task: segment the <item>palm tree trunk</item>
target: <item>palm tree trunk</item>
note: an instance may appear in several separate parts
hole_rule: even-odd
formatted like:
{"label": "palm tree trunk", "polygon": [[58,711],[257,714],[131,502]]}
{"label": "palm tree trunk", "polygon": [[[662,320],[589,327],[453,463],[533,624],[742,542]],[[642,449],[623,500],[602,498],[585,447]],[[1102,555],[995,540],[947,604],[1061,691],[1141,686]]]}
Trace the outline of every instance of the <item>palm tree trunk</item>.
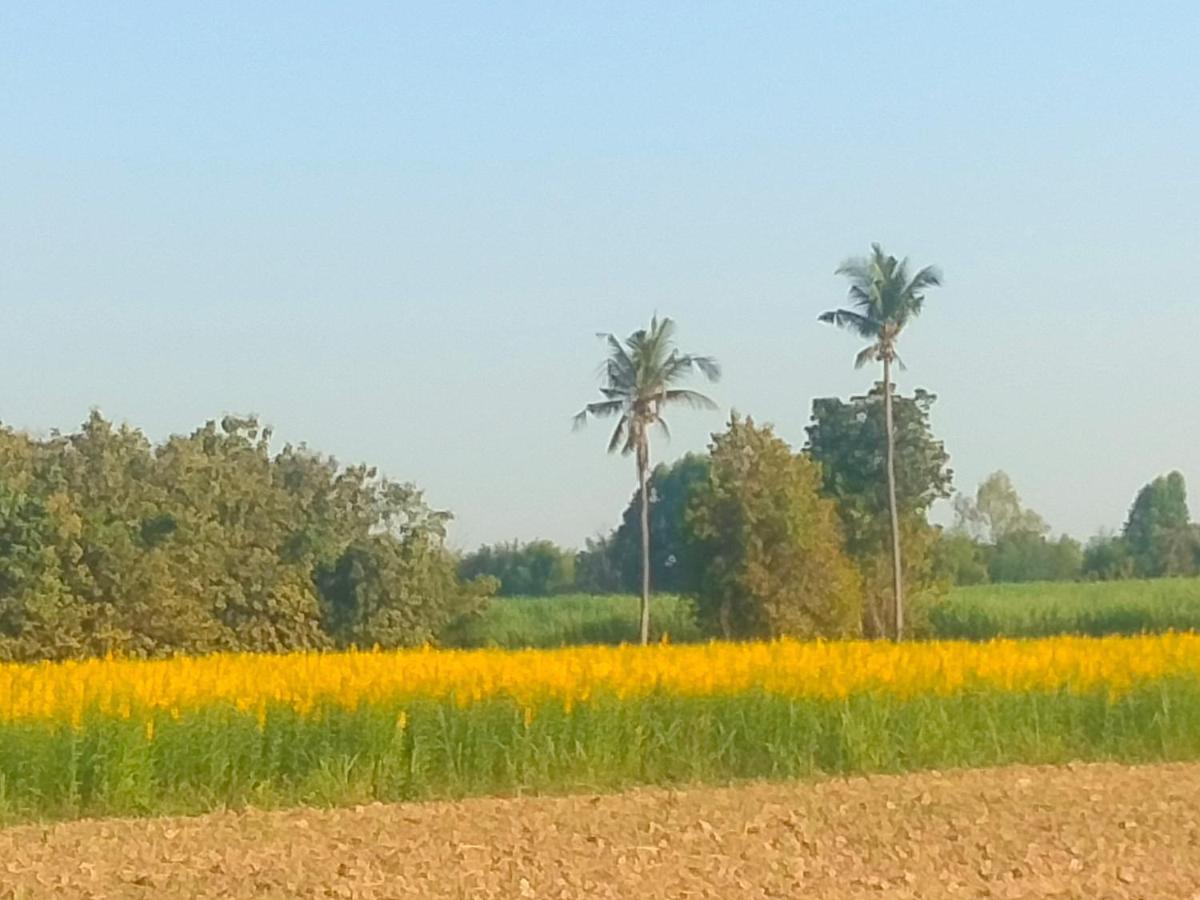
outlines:
{"label": "palm tree trunk", "polygon": [[894,607],[894,637],[897,642],[903,639],[904,613],[901,544],[895,480],[895,435],[894,430],[892,392],[890,373],[891,360],[885,354],[883,362],[884,370],[883,383],[886,437],[886,464],[888,497],[892,544],[893,593]]}
{"label": "palm tree trunk", "polygon": [[640,640],[642,645],[647,645],[649,641],[650,609],[650,546],[648,496],[648,451],[644,436],[638,446],[637,458],[640,492],[640,507],[642,571],[642,584],[640,618]]}

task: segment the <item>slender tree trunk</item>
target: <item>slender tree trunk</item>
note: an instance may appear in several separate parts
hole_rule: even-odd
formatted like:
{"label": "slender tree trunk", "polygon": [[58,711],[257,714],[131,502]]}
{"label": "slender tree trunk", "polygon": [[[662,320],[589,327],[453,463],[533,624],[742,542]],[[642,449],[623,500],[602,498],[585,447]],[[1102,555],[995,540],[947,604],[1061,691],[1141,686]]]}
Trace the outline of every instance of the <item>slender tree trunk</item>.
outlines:
{"label": "slender tree trunk", "polygon": [[642,565],[642,584],[640,618],[640,639],[642,645],[647,645],[649,641],[650,609],[650,547],[648,495],[648,448],[643,437],[637,448],[637,458],[640,492],[640,510]]}
{"label": "slender tree trunk", "polygon": [[886,354],[883,360],[884,372],[883,383],[886,437],[886,469],[892,545],[893,592],[894,608],[894,637],[896,641],[902,640],[904,627],[904,612],[901,543],[895,481],[895,437],[893,415],[892,390],[890,372],[891,360]]}

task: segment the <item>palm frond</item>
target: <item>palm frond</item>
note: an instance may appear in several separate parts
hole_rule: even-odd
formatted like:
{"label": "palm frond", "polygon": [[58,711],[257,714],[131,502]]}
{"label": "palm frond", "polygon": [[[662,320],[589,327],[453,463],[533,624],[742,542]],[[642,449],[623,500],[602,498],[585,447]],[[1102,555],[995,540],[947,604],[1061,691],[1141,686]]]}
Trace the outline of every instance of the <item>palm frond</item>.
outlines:
{"label": "palm frond", "polygon": [[871,338],[878,337],[882,329],[882,324],[869,316],[848,309],[837,309],[823,313],[818,317],[819,321],[852,331],[865,338]]}
{"label": "palm frond", "polygon": [[589,416],[597,418],[607,418],[623,411],[625,407],[624,402],[617,400],[606,400],[587,404],[582,411],[575,416],[575,420],[580,420],[585,423]]}
{"label": "palm frond", "polygon": [[716,382],[720,380],[722,372],[719,362],[714,357],[708,356],[688,356],[692,363],[710,382]]}
{"label": "palm frond", "polygon": [[711,410],[719,409],[717,405],[712,399],[697,391],[685,389],[671,389],[663,392],[662,397],[664,405],[677,403],[698,409]]}
{"label": "palm frond", "polygon": [[622,416],[616,426],[608,444],[607,452],[612,453],[616,452],[621,446],[624,441],[626,445],[623,452],[628,452],[628,443],[625,439],[628,428],[629,422],[628,416]]}
{"label": "palm frond", "polygon": [[855,368],[859,369],[878,359],[880,349],[878,344],[872,344],[860,351],[855,358]]}

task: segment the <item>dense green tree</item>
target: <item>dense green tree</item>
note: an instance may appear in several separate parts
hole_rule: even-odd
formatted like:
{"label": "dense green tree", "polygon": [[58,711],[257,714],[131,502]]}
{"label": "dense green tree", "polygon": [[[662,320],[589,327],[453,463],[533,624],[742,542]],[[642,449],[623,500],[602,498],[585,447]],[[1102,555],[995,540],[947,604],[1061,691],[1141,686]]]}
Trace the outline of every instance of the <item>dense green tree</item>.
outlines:
{"label": "dense green tree", "polygon": [[843,551],[841,529],[835,504],[823,496],[820,468],[804,455],[797,454],[769,428],[733,416],[725,433],[713,436],[709,477],[692,496],[688,522],[699,545],[703,566],[697,601],[698,614],[706,627],[726,638],[841,637],[858,633],[861,620],[861,592],[857,570]]}
{"label": "dense green tree", "polygon": [[1014,531],[1003,536],[989,549],[988,572],[992,583],[1073,580],[1080,578],[1083,569],[1084,551],[1079,542],[1063,534],[1056,540],[1048,540],[1045,535],[1029,531]]}
{"label": "dense green tree", "polygon": [[949,496],[952,477],[943,443],[933,438],[928,417],[936,396],[918,388],[913,397],[893,397],[894,489],[888,489],[886,439],[887,424],[882,384],[868,394],[845,401],[838,398],[814,399],[812,423],[808,428],[807,452],[821,465],[824,492],[836,501],[845,532],[847,549],[864,577],[864,631],[873,637],[895,632],[891,619],[895,609],[890,496],[894,493],[901,538],[906,544],[902,576],[916,605],[912,611],[920,615],[922,605],[927,606],[939,584],[934,565],[939,532],[926,521],[932,502]]}
{"label": "dense green tree", "polygon": [[536,540],[525,543],[516,541],[482,546],[461,558],[458,569],[460,577],[468,581],[480,576],[493,576],[500,584],[499,593],[503,596],[547,596],[571,592],[575,585],[575,554],[565,550],[548,540]]}
{"label": "dense green tree", "polygon": [[[694,545],[686,525],[686,517],[691,498],[697,489],[708,481],[710,461],[708,456],[689,453],[669,465],[657,465],[649,479],[650,510],[649,515],[651,580],[657,590],[673,593],[693,593],[698,586],[699,568]],[[640,561],[640,492],[635,492],[613,537],[611,548],[619,573],[622,589],[636,591],[638,582]]]}
{"label": "dense green tree", "polygon": [[575,587],[580,593],[607,594],[621,592],[627,590],[622,581],[620,566],[614,547],[614,540],[612,534],[600,534],[594,537],[586,539],[584,548],[577,553],[575,559]]}
{"label": "dense green tree", "polygon": [[1141,489],[1135,499],[1123,530],[1123,536],[1133,561],[1135,574],[1140,577],[1155,577],[1196,574],[1200,566],[1200,536],[1190,523],[1184,478],[1177,470],[1166,475],[1158,477]]}
{"label": "dense green tree", "polygon": [[650,566],[649,484],[650,462],[649,430],[655,426],[670,434],[663,416],[667,408],[680,405],[712,410],[716,406],[708,397],[693,390],[676,387],[695,370],[715,382],[721,374],[714,358],[682,353],[675,346],[675,326],[673,320],[654,316],[648,329],[635,330],[623,343],[613,334],[602,335],[610,351],[603,368],[602,400],[588,404],[575,417],[576,427],[582,426],[589,417],[617,417],[617,424],[609,440],[608,451],[635,455],[640,497],[640,526],[642,567],[640,632],[642,644],[649,642]]}
{"label": "dense green tree", "polygon": [[895,452],[896,438],[893,413],[892,364],[901,364],[897,354],[897,341],[903,330],[923,309],[926,289],[942,284],[940,272],[935,267],[925,267],[910,276],[907,259],[900,260],[884,253],[879,244],[873,244],[869,257],[847,259],[836,271],[850,280],[848,296],[850,307],[832,310],[822,314],[819,320],[851,331],[872,343],[859,352],[855,364],[859,368],[873,361],[883,363],[882,391],[885,423],[883,439],[891,544],[893,612],[893,633],[896,640],[902,639],[904,628],[902,533],[897,490]]}
{"label": "dense green tree", "polygon": [[971,585],[987,583],[989,579],[988,558],[988,548],[964,533],[952,529],[941,531],[934,552],[933,569],[936,577],[946,580],[955,585]]}
{"label": "dense green tree", "polygon": [[1134,577],[1134,562],[1125,539],[1119,535],[1102,533],[1093,537],[1085,547],[1082,568],[1083,577],[1092,580],[1110,581]]}
{"label": "dense green tree", "polygon": [[334,460],[291,445],[272,456],[269,431],[250,418],[228,417],[154,447],[138,429],[114,426],[95,412],[76,433],[39,440],[6,429],[0,430],[0,658],[64,658],[112,652],[140,656],[220,650],[290,650],[372,643],[391,645],[428,641],[441,625],[478,600],[478,589],[459,583],[443,540],[446,515],[430,510],[414,487],[383,480],[365,466],[340,467]]}

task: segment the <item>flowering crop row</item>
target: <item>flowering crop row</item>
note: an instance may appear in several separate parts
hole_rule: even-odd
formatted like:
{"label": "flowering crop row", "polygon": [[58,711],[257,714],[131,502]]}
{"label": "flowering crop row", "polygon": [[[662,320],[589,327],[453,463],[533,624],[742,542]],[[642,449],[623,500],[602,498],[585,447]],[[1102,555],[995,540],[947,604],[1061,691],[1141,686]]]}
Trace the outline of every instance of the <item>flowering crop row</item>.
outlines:
{"label": "flowering crop row", "polygon": [[1200,759],[1200,636],[1171,634],[1152,637],[958,643],[775,643],[568,649],[553,651],[418,651],[333,654],[223,655],[155,661],[107,660],[37,665],[0,665],[0,818],[193,810],[246,803],[356,802],[522,790],[546,790],[854,772],[1081,759]]}

